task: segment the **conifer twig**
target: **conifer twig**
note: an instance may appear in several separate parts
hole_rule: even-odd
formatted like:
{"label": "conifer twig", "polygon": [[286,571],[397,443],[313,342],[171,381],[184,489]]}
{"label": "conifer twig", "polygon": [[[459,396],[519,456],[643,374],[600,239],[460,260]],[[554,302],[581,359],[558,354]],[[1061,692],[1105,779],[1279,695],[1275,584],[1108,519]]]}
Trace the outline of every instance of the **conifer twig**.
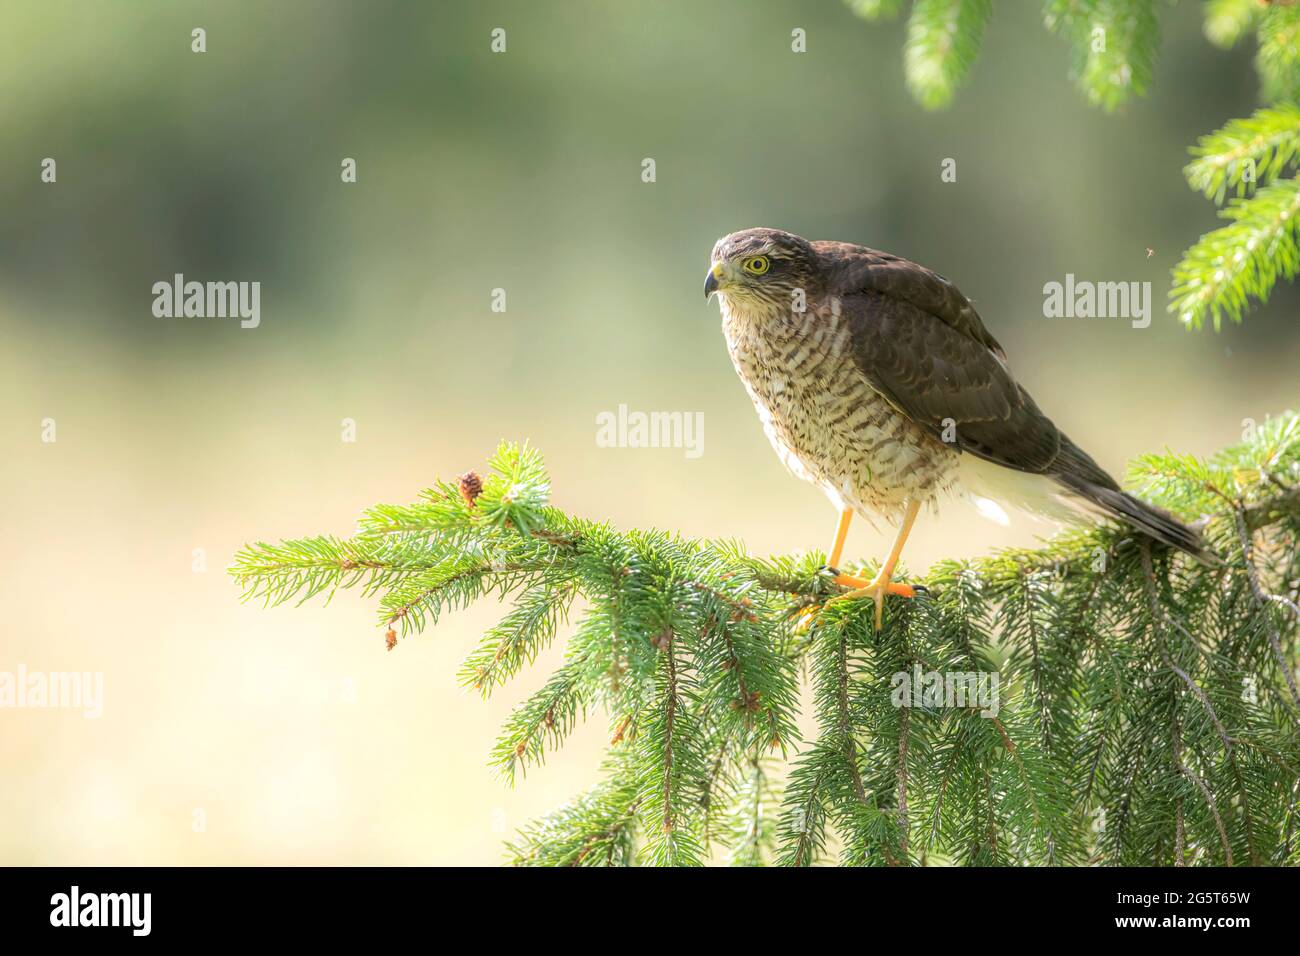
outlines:
{"label": "conifer twig", "polygon": [[[913,602],[889,602],[882,632],[874,630],[874,607],[842,603],[823,610],[806,634],[791,633],[799,611],[831,594],[819,553],[756,560],[734,543],[695,541],[657,531],[623,531],[552,508],[541,456],[525,446],[502,446],[473,494],[440,482],[413,505],[370,508],[353,539],[322,537],[248,546],[230,569],[249,597],[277,605],[352,587],[378,600],[389,645],[483,597],[512,598],[513,606],[469,656],[460,678],[486,695],[513,678],[561,633],[571,604],[580,608],[559,668],[512,712],[492,753],[492,762],[509,782],[556,752],[586,715],[604,713],[612,730],[600,784],[521,831],[508,850],[519,865],[695,864],[723,851],[732,862],[812,865],[836,851],[844,863],[901,865],[934,859],[970,864],[1045,863],[1279,864],[1293,862],[1300,741],[1293,672],[1300,615],[1277,613],[1299,586],[1300,417],[1289,413],[1258,426],[1248,440],[1205,461],[1177,455],[1145,456],[1133,471],[1141,492],[1178,514],[1199,516],[1211,550],[1241,557],[1212,566],[1155,550],[1128,530],[1101,526],[1060,536],[1042,547],[942,563],[915,579],[929,590]],[[967,703],[894,698],[893,686],[914,668],[936,673],[940,687],[982,672],[996,672],[1003,695],[988,718]],[[817,736],[800,745],[801,675],[811,676]],[[768,801],[781,801],[775,828],[766,825]],[[794,752],[787,772],[764,767]],[[1111,825],[1089,836],[1098,811]],[[911,832],[919,807],[927,819]]]}

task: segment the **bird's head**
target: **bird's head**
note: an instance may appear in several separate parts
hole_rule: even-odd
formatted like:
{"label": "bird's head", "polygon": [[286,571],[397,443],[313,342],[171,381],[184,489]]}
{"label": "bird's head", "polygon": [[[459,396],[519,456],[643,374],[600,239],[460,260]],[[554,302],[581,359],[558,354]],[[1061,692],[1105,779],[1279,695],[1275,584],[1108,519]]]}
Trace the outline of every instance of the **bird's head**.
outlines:
{"label": "bird's head", "polygon": [[816,253],[807,241],[791,233],[769,228],[753,228],[729,234],[717,242],[712,251],[710,268],[705,281],[706,300],[716,293],[747,307],[764,306],[788,309],[797,290],[802,289],[805,295],[811,295],[816,277]]}

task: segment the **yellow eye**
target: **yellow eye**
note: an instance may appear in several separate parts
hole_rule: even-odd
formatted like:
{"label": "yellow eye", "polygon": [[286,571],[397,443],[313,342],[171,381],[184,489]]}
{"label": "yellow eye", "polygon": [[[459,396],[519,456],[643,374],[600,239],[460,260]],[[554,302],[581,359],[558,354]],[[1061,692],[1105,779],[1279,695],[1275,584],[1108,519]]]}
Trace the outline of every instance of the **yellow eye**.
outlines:
{"label": "yellow eye", "polygon": [[757,256],[743,260],[742,267],[745,271],[753,275],[763,275],[770,269],[770,261],[768,257],[764,256]]}

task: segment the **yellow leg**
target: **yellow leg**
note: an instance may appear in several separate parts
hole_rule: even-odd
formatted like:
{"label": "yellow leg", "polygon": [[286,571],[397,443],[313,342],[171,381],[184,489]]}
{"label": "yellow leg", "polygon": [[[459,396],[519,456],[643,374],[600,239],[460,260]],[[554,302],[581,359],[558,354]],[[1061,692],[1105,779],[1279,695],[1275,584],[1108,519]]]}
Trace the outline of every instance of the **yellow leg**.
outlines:
{"label": "yellow leg", "polygon": [[892,575],[919,511],[919,502],[909,502],[903,521],[889,556],[874,579],[868,581],[848,575],[839,575],[833,579],[839,585],[854,589],[831,600],[834,601],[872,597],[875,603],[875,626],[878,631],[882,627],[884,598],[887,593],[909,598],[915,596],[915,589],[905,584],[892,583]]}
{"label": "yellow leg", "polygon": [[[827,565],[832,570],[836,569],[842,555],[853,513],[852,509],[843,509],[840,514],[834,540],[828,552]],[[808,608],[796,627],[799,632],[806,631],[822,608],[819,604]]]}
{"label": "yellow leg", "polygon": [[841,557],[853,513],[852,509],[846,509],[841,512],[835,538],[828,557],[827,563],[830,568],[837,568]]}

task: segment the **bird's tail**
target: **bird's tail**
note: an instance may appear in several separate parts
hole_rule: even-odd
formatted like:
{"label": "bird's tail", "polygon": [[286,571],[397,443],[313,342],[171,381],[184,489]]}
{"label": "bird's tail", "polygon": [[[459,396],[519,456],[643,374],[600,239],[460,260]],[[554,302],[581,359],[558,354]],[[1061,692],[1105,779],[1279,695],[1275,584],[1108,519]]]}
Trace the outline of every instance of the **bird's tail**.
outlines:
{"label": "bird's tail", "polygon": [[1114,480],[1083,451],[1062,435],[1062,447],[1052,477],[1067,489],[1107,515],[1123,522],[1149,537],[1170,547],[1184,551],[1204,563],[1215,565],[1222,563],[1218,557],[1206,549],[1200,534],[1164,510],[1142,501],[1121,490]]}

